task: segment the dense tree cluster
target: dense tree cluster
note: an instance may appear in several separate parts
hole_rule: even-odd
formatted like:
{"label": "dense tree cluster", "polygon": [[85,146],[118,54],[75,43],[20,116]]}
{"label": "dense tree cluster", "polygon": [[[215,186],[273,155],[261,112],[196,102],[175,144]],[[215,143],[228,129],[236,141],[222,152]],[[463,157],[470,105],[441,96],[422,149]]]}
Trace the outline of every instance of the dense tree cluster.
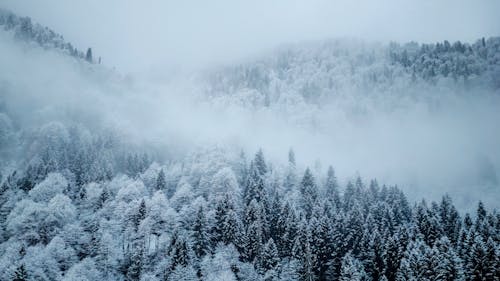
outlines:
{"label": "dense tree cluster", "polygon": [[145,155],[124,152],[123,146],[115,143],[112,138],[94,137],[83,129],[67,128],[59,124],[49,124],[28,139],[32,148],[25,168],[12,171],[2,179],[0,197],[0,280],[498,280],[500,276],[500,213],[488,210],[480,202],[474,215],[461,215],[446,194],[440,202],[410,204],[401,190],[393,186],[380,186],[375,179],[365,183],[360,176],[341,187],[332,167],[324,175],[309,169],[299,172],[293,150],[289,154],[289,164],[285,167],[268,162],[260,149],[249,162],[244,154],[234,157],[217,148],[196,153],[184,159],[160,165]]}
{"label": "dense tree cluster", "polygon": [[426,44],[408,43],[402,46],[396,43],[392,43],[389,48],[390,56],[391,61],[401,65],[411,72],[414,78],[418,76],[429,80],[436,79],[440,77],[451,77],[455,80],[460,79],[466,80],[473,79],[484,74],[492,76],[490,82],[492,82],[491,86],[498,89],[500,86],[498,77],[493,77],[499,74],[500,57],[498,54],[500,50],[500,38],[496,37],[487,39],[483,38],[477,41],[474,44],[462,43],[458,41],[452,44],[446,40],[435,44]]}
{"label": "dense tree cluster", "polygon": [[7,31],[13,31],[15,38],[25,41],[35,43],[44,48],[52,48],[61,50],[75,58],[84,59],[92,64],[94,62],[91,49],[89,48],[86,53],[77,49],[70,43],[65,41],[62,35],[57,33],[52,30],[37,23],[32,23],[31,18],[29,17],[20,17],[13,13],[4,9],[0,9],[0,27]]}
{"label": "dense tree cluster", "polygon": [[[175,157],[164,159],[125,143],[124,138],[68,120],[24,127],[20,116],[9,115],[8,108],[0,99],[0,280],[253,280],[390,280],[500,280],[500,214],[495,210],[488,210],[480,201],[474,214],[461,214],[447,194],[438,202],[410,203],[403,192],[395,186],[379,185],[375,179],[367,181],[358,176],[341,185],[332,166],[326,172],[301,166],[290,149],[287,165],[268,162],[262,149],[249,159],[244,152],[238,155],[219,147],[203,149],[180,159]],[[355,101],[357,92],[367,94],[383,92],[385,97],[409,88],[423,94],[420,87],[459,89],[478,86],[499,90],[499,38],[489,38],[470,45],[461,43],[415,44],[380,46],[345,40],[286,48],[259,61],[207,73],[206,91],[216,104],[220,97],[256,107],[295,105],[294,113],[308,112],[301,105],[321,105],[324,99],[348,93]],[[63,50],[71,55],[92,62],[92,51],[79,52],[55,32],[0,9],[0,25],[20,39]]]}
{"label": "dense tree cluster", "polygon": [[321,105],[327,100],[358,94],[366,97],[384,93],[383,99],[388,95],[401,96],[409,95],[413,98],[426,98],[425,93],[434,94],[441,92],[460,92],[466,89],[485,89],[497,91],[500,87],[500,37],[494,37],[487,39],[482,38],[473,44],[457,42],[453,43],[445,42],[433,44],[420,44],[413,42],[401,45],[395,42],[387,45],[374,44],[353,40],[334,40],[287,46],[267,56],[237,65],[230,65],[207,73],[204,77],[205,87],[211,98],[219,98],[225,102],[241,104],[259,107],[264,106],[293,106],[298,103]]}

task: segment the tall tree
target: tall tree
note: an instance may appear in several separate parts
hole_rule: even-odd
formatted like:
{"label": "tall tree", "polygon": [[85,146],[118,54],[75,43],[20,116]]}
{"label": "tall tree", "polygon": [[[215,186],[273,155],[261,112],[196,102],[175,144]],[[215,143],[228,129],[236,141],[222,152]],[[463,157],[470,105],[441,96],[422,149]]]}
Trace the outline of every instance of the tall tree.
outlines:
{"label": "tall tree", "polygon": [[318,192],[315,180],[309,168],[307,168],[302,179],[300,188],[301,196],[301,205],[305,214],[308,219],[310,218],[318,196]]}
{"label": "tall tree", "polygon": [[339,280],[342,281],[360,281],[369,280],[369,279],[364,270],[363,266],[361,262],[351,255],[351,253],[347,253],[342,260],[341,274]]}
{"label": "tall tree", "polygon": [[28,274],[25,268],[25,265],[23,264],[21,264],[16,270],[14,274],[12,281],[27,281],[28,279]]}
{"label": "tall tree", "polygon": [[87,50],[85,60],[90,63],[93,63],[92,49],[91,48],[87,48],[89,49]]}
{"label": "tall tree", "polygon": [[165,175],[165,174],[162,168],[158,174],[156,181],[155,189],[165,191],[167,186]]}
{"label": "tall tree", "polygon": [[193,247],[194,252],[197,258],[200,259],[205,255],[210,253],[210,237],[209,237],[207,221],[204,209],[201,205],[197,212],[193,227],[192,233]]}

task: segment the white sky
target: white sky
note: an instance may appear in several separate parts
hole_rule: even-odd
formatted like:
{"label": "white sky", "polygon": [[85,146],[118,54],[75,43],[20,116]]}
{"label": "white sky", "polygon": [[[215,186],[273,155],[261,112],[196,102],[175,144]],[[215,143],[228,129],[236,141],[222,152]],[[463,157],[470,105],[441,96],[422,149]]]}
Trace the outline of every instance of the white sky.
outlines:
{"label": "white sky", "polygon": [[254,0],[250,1],[220,0],[205,1],[185,0],[180,1],[160,0],[93,0],[79,1],[57,0],[2,0],[1,6],[12,10],[20,15],[28,16],[64,35],[66,39],[83,49],[91,45],[95,54],[103,56],[103,62],[126,72],[134,72],[167,65],[197,65],[201,63],[227,61],[267,49],[283,43],[335,37],[353,37],[381,41],[408,41],[412,40],[430,42],[447,39],[451,40],[473,41],[477,38],[500,35],[500,1],[496,0],[416,0],[382,0],[378,1],[334,0]]}

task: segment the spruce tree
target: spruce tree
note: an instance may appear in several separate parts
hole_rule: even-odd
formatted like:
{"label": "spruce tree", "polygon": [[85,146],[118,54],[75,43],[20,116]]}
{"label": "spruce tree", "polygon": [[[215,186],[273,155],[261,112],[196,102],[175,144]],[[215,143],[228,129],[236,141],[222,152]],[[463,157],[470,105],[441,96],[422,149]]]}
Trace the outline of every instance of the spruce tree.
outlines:
{"label": "spruce tree", "polygon": [[329,166],[327,173],[327,176],[325,185],[325,189],[326,197],[333,202],[335,207],[340,209],[340,204],[341,204],[339,192],[337,179],[335,175],[335,172],[332,166]]}
{"label": "spruce tree", "polygon": [[267,174],[268,170],[264,157],[264,155],[262,149],[259,149],[259,150],[256,154],[253,162],[256,168],[259,173],[260,177],[263,177]]}
{"label": "spruce tree", "polygon": [[250,165],[249,174],[245,187],[244,192],[244,198],[245,205],[249,205],[249,203],[253,200],[260,202],[265,196],[264,183],[263,178],[260,174],[259,170],[253,161]]}
{"label": "spruce tree", "polygon": [[127,275],[128,279],[133,281],[140,280],[143,264],[143,247],[140,245],[135,245],[130,254],[130,264],[127,270]]}
{"label": "spruce tree", "polygon": [[87,48],[89,49],[87,50],[85,60],[90,63],[93,63],[92,49],[91,48]]}
{"label": "spruce tree", "polygon": [[360,281],[369,280],[365,272],[362,264],[359,260],[352,256],[350,252],[346,254],[342,260],[341,272],[339,280],[342,281]]}
{"label": "spruce tree", "polygon": [[208,231],[207,220],[205,214],[204,207],[200,206],[197,212],[195,220],[193,226],[192,234],[193,246],[193,250],[197,258],[200,259],[205,255],[210,253],[210,239]]}
{"label": "spruce tree", "polygon": [[167,186],[165,175],[165,174],[162,168],[158,174],[156,181],[155,189],[165,191]]}
{"label": "spruce tree", "polygon": [[261,271],[265,277],[265,280],[277,280],[279,270],[278,268],[280,260],[277,248],[272,238],[271,237],[267,243],[264,246],[260,256],[259,266]]}
{"label": "spruce tree", "polygon": [[311,217],[312,211],[316,203],[318,196],[318,192],[315,180],[309,168],[307,168],[302,179],[300,187],[301,199],[301,206],[308,220]]}
{"label": "spruce tree", "polygon": [[16,270],[13,277],[12,281],[27,281],[28,279],[28,274],[25,268],[24,264],[21,264]]}

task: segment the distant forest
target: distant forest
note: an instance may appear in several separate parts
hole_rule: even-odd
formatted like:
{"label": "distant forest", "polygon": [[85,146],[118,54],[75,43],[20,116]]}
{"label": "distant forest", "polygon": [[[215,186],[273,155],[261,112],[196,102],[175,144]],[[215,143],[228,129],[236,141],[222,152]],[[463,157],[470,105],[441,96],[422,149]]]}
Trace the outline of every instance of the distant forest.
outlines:
{"label": "distant forest", "polygon": [[[20,17],[9,11],[0,8],[0,26],[5,30],[14,32],[16,38],[28,42],[33,42],[44,48],[52,48],[61,50],[71,56],[77,58],[84,60],[90,63],[94,63],[94,61],[91,48],[88,48],[86,52],[81,51],[76,48],[70,43],[65,41],[62,35],[57,33],[52,30],[37,23],[32,23],[31,17]],[[100,57],[98,61],[100,64]]]}
{"label": "distant forest", "polygon": [[[219,281],[223,280],[274,281],[358,280],[369,281],[437,280],[500,281],[500,212],[476,201],[476,211],[469,214],[457,208],[448,194],[436,202],[423,201],[411,202],[400,188],[356,175],[344,183],[331,166],[326,170],[305,167],[291,148],[285,165],[270,160],[266,150],[233,152],[231,147],[205,146],[181,156],[158,153],[152,148],[133,145],[115,131],[97,124],[99,110],[108,112],[116,99],[86,107],[79,104],[79,95],[94,97],[102,93],[81,81],[65,84],[78,87],[61,87],[63,94],[53,96],[76,100],[70,105],[85,107],[91,121],[56,107],[31,108],[20,96],[32,88],[19,86],[30,79],[17,80],[5,75],[10,81],[0,80],[0,281],[42,280]],[[240,105],[244,108],[282,110],[295,119],[303,116],[316,117],[321,108],[338,97],[361,104],[359,97],[379,98],[385,102],[397,98],[429,99],[442,93],[465,94],[500,93],[500,37],[478,39],[474,44],[446,41],[434,44],[367,44],[354,40],[332,40],[320,43],[287,46],[256,60],[217,68],[198,74],[202,99],[216,105]],[[52,49],[75,58],[86,66],[96,62],[89,47],[86,53],[77,49],[52,30],[0,9],[0,27],[16,38],[33,46]],[[104,89],[119,92],[112,98],[127,100],[127,92],[114,85]],[[64,70],[35,85],[50,84]],[[37,88],[31,96],[47,94]],[[488,169],[497,181],[492,163]],[[135,93],[128,103],[137,101]]]}

